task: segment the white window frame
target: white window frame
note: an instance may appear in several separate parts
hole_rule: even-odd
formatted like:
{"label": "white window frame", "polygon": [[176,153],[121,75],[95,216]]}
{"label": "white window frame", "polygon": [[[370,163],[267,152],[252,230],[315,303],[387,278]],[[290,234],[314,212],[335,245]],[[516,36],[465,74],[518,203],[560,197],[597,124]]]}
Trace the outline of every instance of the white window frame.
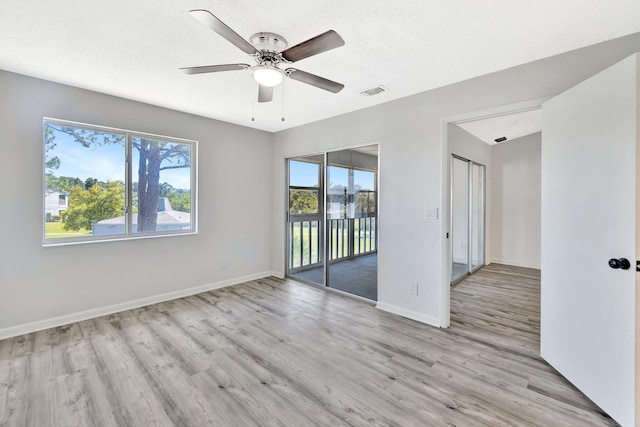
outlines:
{"label": "white window frame", "polygon": [[[42,202],[42,245],[46,247],[105,242],[191,235],[198,234],[197,196],[198,192],[198,141],[123,129],[52,118],[44,117],[42,126],[43,136],[42,183],[43,181]],[[80,128],[108,133],[124,134],[126,139],[125,144],[125,161],[123,165],[125,172],[125,233],[109,235],[74,237],[47,238],[45,230],[46,220],[45,203],[47,187],[46,178],[46,161],[45,130],[47,125],[56,125]],[[190,199],[191,213],[190,230],[164,230],[144,233],[132,232],[132,219],[133,215],[132,202],[133,198],[132,149],[132,140],[136,137],[149,138],[172,143],[189,144],[191,149],[190,158]]]}

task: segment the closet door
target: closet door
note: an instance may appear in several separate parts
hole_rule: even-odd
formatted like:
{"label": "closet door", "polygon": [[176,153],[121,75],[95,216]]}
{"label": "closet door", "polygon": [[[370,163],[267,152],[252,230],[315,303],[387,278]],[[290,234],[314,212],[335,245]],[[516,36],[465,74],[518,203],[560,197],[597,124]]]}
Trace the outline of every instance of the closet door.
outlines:
{"label": "closet door", "polygon": [[486,179],[485,166],[457,156],[453,154],[451,170],[451,209],[452,213],[451,222],[451,283],[455,284],[484,265],[485,261],[485,195]]}
{"label": "closet door", "polygon": [[469,165],[469,161],[454,156],[452,159],[452,186],[451,190],[452,200],[452,218],[451,241],[452,258],[451,282],[454,283],[461,280],[469,274],[469,236],[470,216]]}
{"label": "closet door", "polygon": [[473,272],[483,266],[485,262],[484,244],[485,238],[485,166],[475,163],[471,163],[471,178],[470,183],[471,187],[470,208],[470,262],[471,260],[470,271]]}

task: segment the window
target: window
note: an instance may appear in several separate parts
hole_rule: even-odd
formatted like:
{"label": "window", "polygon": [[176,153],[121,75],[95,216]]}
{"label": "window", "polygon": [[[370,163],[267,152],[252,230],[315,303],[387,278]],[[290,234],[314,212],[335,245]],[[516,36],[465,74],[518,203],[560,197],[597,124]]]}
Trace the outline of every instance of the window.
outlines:
{"label": "window", "polygon": [[292,215],[311,215],[320,213],[320,195],[319,191],[320,187],[320,165],[316,163],[306,162],[302,161],[290,160],[289,165],[290,170],[289,173],[290,178],[289,189],[289,213]]}
{"label": "window", "polygon": [[354,187],[355,195],[354,200],[355,206],[355,210],[354,214],[356,218],[375,216],[376,212],[376,188],[375,184],[376,180],[376,173],[372,171],[359,170],[355,169],[354,172]]}
{"label": "window", "polygon": [[353,168],[353,167],[330,166],[327,168],[329,180],[329,189],[327,194],[328,204],[327,209],[329,219],[359,218],[375,216],[376,210],[376,172]]}
{"label": "window", "polygon": [[[44,245],[50,245],[127,238],[196,233],[195,187],[196,163],[196,142],[141,133],[50,119],[44,119]],[[64,207],[54,221],[55,210]],[[50,194],[59,195],[56,199],[51,199]],[[56,200],[59,206],[51,206]]]}

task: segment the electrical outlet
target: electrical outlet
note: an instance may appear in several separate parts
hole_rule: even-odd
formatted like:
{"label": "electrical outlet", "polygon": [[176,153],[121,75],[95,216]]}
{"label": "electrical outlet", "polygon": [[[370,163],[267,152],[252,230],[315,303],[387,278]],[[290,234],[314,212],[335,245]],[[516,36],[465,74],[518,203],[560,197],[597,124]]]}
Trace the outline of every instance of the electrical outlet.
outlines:
{"label": "electrical outlet", "polygon": [[418,283],[414,283],[416,284],[411,284],[410,289],[410,293],[413,295],[418,295]]}

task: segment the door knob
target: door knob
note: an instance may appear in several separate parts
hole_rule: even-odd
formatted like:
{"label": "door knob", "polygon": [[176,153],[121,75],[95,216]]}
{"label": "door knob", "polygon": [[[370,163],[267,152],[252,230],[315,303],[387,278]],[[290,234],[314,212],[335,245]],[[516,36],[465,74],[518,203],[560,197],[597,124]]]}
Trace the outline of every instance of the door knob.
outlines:
{"label": "door knob", "polygon": [[631,265],[629,260],[625,258],[621,258],[617,259],[613,258],[608,261],[609,266],[614,269],[620,269],[625,270],[629,269]]}

